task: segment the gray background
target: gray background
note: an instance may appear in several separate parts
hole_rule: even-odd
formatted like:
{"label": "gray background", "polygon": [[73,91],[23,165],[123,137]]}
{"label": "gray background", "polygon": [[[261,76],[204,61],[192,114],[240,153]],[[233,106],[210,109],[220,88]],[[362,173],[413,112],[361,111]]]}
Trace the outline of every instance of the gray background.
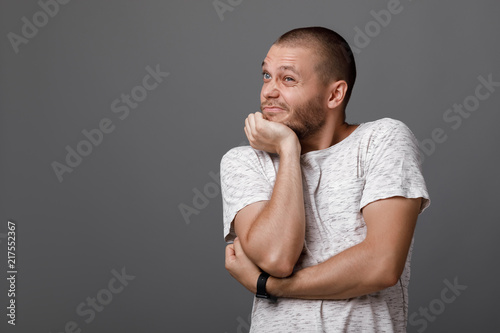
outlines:
{"label": "gray background", "polygon": [[[420,217],[415,237],[409,311],[419,323],[409,324],[409,332],[487,332],[497,326],[499,290],[498,283],[499,223],[495,209],[498,199],[498,132],[500,88],[491,93],[455,130],[443,117],[447,109],[473,95],[481,76],[500,82],[499,3],[494,1],[401,1],[401,11],[377,31],[372,13],[387,9],[388,1],[276,1],[220,0],[231,8],[219,16],[212,1],[72,1],[59,7],[59,12],[16,52],[6,34],[12,32],[21,36],[24,16],[30,21],[42,9],[36,1],[1,0],[0,7],[0,122],[0,295],[2,332],[62,332],[68,322],[74,321],[83,332],[247,332],[252,296],[225,272],[221,197],[211,175],[218,173],[220,159],[227,150],[244,142],[243,121],[248,113],[258,111],[261,80],[260,64],[272,42],[282,33],[298,26],[324,25],[339,32],[356,48],[356,30],[371,27],[373,38],[355,53],[359,75],[348,110],[348,121],[360,123],[390,116],[406,123],[420,141],[429,140],[437,127],[447,135],[426,157],[423,169],[432,201],[431,207]],[[95,129],[102,118],[109,118],[115,127],[71,173],[65,173],[60,183],[50,163],[64,163],[67,144],[74,149],[83,138],[82,130]],[[17,223],[17,326],[7,325],[6,238],[8,218]],[[147,66],[171,73],[123,120],[111,110],[111,102],[141,85]],[[136,276],[88,324],[75,308],[89,297],[103,296],[114,271],[125,267],[126,274]],[[448,305],[441,301],[441,293],[453,279],[468,287]],[[423,324],[419,309],[431,306],[437,314]],[[199,209],[185,220],[178,207],[193,206],[194,198]],[[195,197],[198,190],[209,194],[204,200]]]}

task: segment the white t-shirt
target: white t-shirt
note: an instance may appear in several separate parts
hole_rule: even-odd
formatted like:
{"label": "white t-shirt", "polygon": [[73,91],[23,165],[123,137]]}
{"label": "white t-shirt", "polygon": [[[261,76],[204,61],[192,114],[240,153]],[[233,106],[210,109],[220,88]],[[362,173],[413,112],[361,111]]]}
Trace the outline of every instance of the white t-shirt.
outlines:
{"label": "white t-shirt", "polygon": [[[326,261],[331,257],[363,241],[366,235],[366,225],[360,210],[365,206],[377,200],[397,196],[412,198],[424,198],[421,208],[422,212],[430,203],[424,179],[421,172],[418,144],[411,131],[401,121],[385,118],[380,120],[361,124],[344,140],[326,149],[304,153],[301,157],[306,225],[304,248],[294,271]],[[408,297],[407,291],[410,274],[411,248],[403,274],[396,285],[372,294],[344,300],[309,300],[281,298],[275,303],[254,297],[251,332],[406,332]],[[221,163],[221,183],[223,206],[224,238],[229,243],[235,236],[232,221],[239,210],[252,203],[264,200],[270,200],[279,165],[279,156],[245,146],[233,148],[223,156]]]}

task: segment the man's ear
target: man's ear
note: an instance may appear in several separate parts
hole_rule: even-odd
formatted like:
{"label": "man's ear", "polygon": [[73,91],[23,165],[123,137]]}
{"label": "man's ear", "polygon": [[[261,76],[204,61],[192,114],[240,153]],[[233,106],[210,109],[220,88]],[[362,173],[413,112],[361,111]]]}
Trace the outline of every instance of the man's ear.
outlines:
{"label": "man's ear", "polygon": [[334,82],[330,84],[329,92],[330,92],[327,103],[328,107],[331,109],[337,108],[339,106],[343,103],[348,87],[347,82],[344,80],[340,80]]}

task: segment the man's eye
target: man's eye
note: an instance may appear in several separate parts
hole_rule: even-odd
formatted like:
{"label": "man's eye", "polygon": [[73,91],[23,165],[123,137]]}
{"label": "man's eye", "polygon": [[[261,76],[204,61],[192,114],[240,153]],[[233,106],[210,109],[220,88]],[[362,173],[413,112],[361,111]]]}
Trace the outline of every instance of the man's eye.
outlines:
{"label": "man's eye", "polygon": [[291,82],[296,81],[291,77],[288,76],[283,79],[288,82]]}
{"label": "man's eye", "polygon": [[271,78],[270,74],[265,72],[263,74],[262,72],[263,78],[264,79],[266,80]]}

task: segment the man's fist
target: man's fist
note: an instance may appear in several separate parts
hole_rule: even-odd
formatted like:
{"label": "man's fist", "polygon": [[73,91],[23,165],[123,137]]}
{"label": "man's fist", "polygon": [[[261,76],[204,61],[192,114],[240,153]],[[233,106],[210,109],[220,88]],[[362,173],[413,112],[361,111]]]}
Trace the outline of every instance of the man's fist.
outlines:
{"label": "man's fist", "polygon": [[253,293],[256,293],[256,286],[257,280],[261,272],[259,268],[247,257],[242,248],[239,239],[236,237],[233,244],[226,245],[225,258],[225,267],[232,276],[245,287]]}
{"label": "man's fist", "polygon": [[250,144],[253,148],[271,153],[277,153],[281,155],[285,149],[294,149],[299,148],[300,152],[300,145],[296,134],[287,126],[281,123],[271,121],[264,119],[263,114],[259,112],[249,114],[245,121],[245,132]]}

